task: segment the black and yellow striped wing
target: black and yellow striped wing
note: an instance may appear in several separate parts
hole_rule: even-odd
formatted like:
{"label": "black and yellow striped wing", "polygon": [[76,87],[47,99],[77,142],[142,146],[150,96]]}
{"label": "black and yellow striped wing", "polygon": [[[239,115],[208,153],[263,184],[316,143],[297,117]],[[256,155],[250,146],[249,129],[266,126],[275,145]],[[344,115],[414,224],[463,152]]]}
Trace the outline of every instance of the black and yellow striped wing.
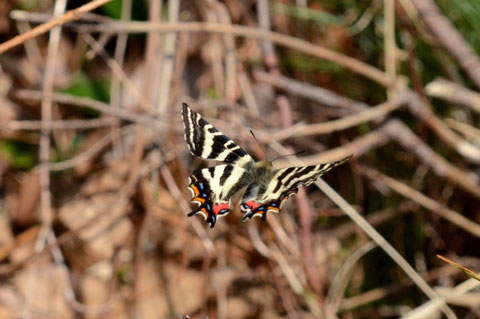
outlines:
{"label": "black and yellow striped wing", "polygon": [[245,167],[254,163],[250,155],[246,152],[232,140],[219,131],[211,124],[201,117],[201,115],[195,112],[184,102],[182,108],[183,122],[185,131],[185,139],[191,153],[195,156],[205,159],[210,159],[224,162],[241,167]]}
{"label": "black and yellow striped wing", "polygon": [[268,212],[280,213],[279,212],[288,197],[297,192],[299,186],[307,186],[313,183],[316,179],[335,167],[344,163],[352,157],[350,156],[339,161],[317,165],[285,168],[274,171],[272,176],[267,183],[263,183],[254,181],[248,186],[241,200],[240,207],[244,214],[243,221],[255,217],[259,217],[265,220]]}
{"label": "black and yellow striped wing", "polygon": [[189,178],[189,185],[188,187],[192,194],[192,203],[196,204],[197,208],[187,215],[192,216],[196,214],[201,214],[212,229],[218,218],[225,216],[229,213],[231,205],[231,200],[235,194],[247,185],[248,179],[245,170],[241,167],[226,164],[199,170],[192,173]]}

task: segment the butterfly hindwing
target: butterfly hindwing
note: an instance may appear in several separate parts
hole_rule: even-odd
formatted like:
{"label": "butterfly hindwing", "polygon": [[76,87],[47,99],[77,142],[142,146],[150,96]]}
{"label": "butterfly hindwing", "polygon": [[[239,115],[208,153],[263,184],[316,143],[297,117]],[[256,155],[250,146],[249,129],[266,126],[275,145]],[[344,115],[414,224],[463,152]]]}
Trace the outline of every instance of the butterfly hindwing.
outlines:
{"label": "butterfly hindwing", "polygon": [[212,229],[218,218],[227,215],[230,209],[231,201],[232,197],[240,190],[246,186],[247,180],[245,170],[239,166],[227,165],[220,165],[199,170],[192,173],[189,178],[189,185],[188,187],[192,194],[192,202],[199,206],[187,216],[192,216],[196,214],[201,214]]}
{"label": "butterfly hindwing", "polygon": [[316,165],[309,166],[293,167],[275,170],[271,177],[266,183],[262,183],[254,181],[247,188],[240,204],[241,211],[245,214],[242,221],[256,217],[261,217],[264,221],[268,212],[278,213],[286,200],[289,196],[297,192],[298,187],[302,185],[308,186],[314,182],[319,177],[336,166],[340,165],[349,160],[350,156],[339,161]]}
{"label": "butterfly hindwing", "polygon": [[186,103],[182,103],[182,111],[185,134],[185,139],[192,154],[203,159],[210,159],[224,162],[242,167],[244,167],[254,162],[250,155],[247,154],[243,149],[204,119],[197,113],[190,109]]}

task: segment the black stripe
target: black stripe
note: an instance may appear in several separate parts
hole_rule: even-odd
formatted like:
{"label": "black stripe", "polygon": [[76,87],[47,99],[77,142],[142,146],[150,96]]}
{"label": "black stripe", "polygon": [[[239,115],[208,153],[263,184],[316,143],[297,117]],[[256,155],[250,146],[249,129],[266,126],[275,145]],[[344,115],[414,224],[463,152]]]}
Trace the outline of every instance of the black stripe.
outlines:
{"label": "black stripe", "polygon": [[220,178],[220,186],[223,186],[226,180],[230,177],[233,170],[233,166],[231,165],[227,165],[224,170],[222,176]]}
{"label": "black stripe", "polygon": [[[317,166],[304,166],[306,167],[301,167],[299,170],[289,177],[290,178],[283,183],[285,187],[288,187],[291,181],[297,178],[301,178],[302,176],[307,174],[313,170],[317,168]],[[302,182],[303,182],[303,180],[299,181]]]}
{"label": "black stripe", "polygon": [[295,167],[289,167],[291,168],[287,168],[280,176],[279,175],[277,179],[280,181],[281,181],[288,175],[297,168]]}
{"label": "black stripe", "polygon": [[[205,139],[212,134],[218,133],[219,131],[197,113],[190,109],[187,104],[183,103],[183,107],[182,111],[185,129],[186,141],[192,153],[196,156],[209,159],[217,159],[220,153],[227,149],[230,150],[239,147],[225,135],[216,135],[212,136],[213,140],[212,149],[209,155],[201,156],[205,148]],[[243,149],[237,148],[229,153],[224,161],[231,164],[235,163],[240,158],[248,155]],[[231,141],[228,146],[224,145],[230,141]]]}
{"label": "black stripe", "polygon": [[194,132],[193,137],[194,141],[192,141],[194,144],[195,151],[197,156],[201,157],[201,156],[203,152],[205,136],[204,135],[204,128],[199,125],[201,123],[197,123],[197,117],[200,115],[196,114],[195,118],[193,118],[194,123],[193,121]]}
{"label": "black stripe", "polygon": [[225,159],[225,162],[229,163],[234,164],[238,157],[232,152],[228,154]]}
{"label": "black stripe", "polygon": [[[208,158],[213,159],[217,158],[224,150],[228,150],[238,146],[234,142],[230,143],[227,147],[226,145],[230,140],[227,136],[223,135],[218,135],[214,137],[214,142],[212,146],[212,150],[208,157]],[[241,148],[237,148],[229,153],[224,161],[228,163],[233,163],[240,158],[248,154]]]}
{"label": "black stripe", "polygon": [[227,155],[224,161],[231,164],[235,164],[236,161],[240,158],[246,155],[246,153],[245,152],[241,153],[241,155],[238,154],[237,150],[232,152]]}
{"label": "black stripe", "polygon": [[225,145],[226,148],[231,149],[237,147],[237,145],[233,142],[228,145]]}
{"label": "black stripe", "polygon": [[[220,132],[214,127],[212,126],[208,128],[208,131],[211,133],[215,133]],[[204,122],[208,123],[207,121],[203,120]]]}
{"label": "black stripe", "polygon": [[189,145],[190,146],[191,145],[190,136],[190,129],[191,119],[189,116],[189,111],[188,106],[185,102],[181,105],[183,106],[182,110],[183,122],[184,120],[185,135],[186,141]]}
{"label": "black stripe", "polygon": [[226,149],[225,147],[225,143],[229,141],[229,138],[224,135],[218,135],[213,137],[213,142],[212,149],[211,153],[206,157],[212,159],[213,159],[217,158],[220,153]]}
{"label": "black stripe", "polygon": [[208,170],[212,179],[214,178],[215,167],[212,167],[208,168]]}
{"label": "black stripe", "polygon": [[295,167],[289,167],[291,168],[287,168],[276,180],[277,180],[277,184],[274,190],[273,189],[273,193],[276,193],[282,185],[282,180],[289,174],[294,170],[295,170]]}
{"label": "black stripe", "polygon": [[243,149],[239,148],[233,151],[233,153],[235,153],[238,157],[242,157],[248,155]]}

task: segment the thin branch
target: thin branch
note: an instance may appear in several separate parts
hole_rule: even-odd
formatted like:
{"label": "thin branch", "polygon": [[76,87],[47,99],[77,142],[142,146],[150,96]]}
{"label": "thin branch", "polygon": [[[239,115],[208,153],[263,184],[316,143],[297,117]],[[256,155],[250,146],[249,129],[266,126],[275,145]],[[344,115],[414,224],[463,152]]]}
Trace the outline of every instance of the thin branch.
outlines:
{"label": "thin branch", "polygon": [[[72,168],[89,159],[93,157],[112,141],[117,135],[116,133],[110,132],[97,141],[92,145],[85,151],[81,153],[70,159],[59,162],[51,163],[48,164],[48,169],[51,171],[60,171]],[[131,134],[135,129],[135,125],[130,125],[124,127],[120,129],[120,136]]]}
{"label": "thin branch", "polygon": [[457,61],[463,69],[469,76],[479,89],[480,87],[480,60],[474,51],[452,24],[440,11],[433,0],[412,0],[413,3],[432,33],[434,34],[443,47],[447,49],[450,53]]}
{"label": "thin branch", "polygon": [[[90,228],[98,222],[98,220],[102,218],[103,214],[100,213],[90,218],[73,230],[64,233],[58,237],[57,245],[63,245],[71,240],[81,232]],[[162,158],[151,159],[139,169],[139,174],[138,178],[142,178],[151,173],[152,170],[157,170],[167,162],[173,160],[175,156],[170,152],[165,154]],[[114,197],[115,201],[106,206],[118,211],[118,207],[126,204],[126,197],[131,191],[135,183],[123,185]],[[0,269],[0,275],[4,276],[9,275],[44,254],[33,252],[22,260],[21,262]],[[20,240],[17,240],[14,247],[8,247],[4,250],[0,252],[0,257],[5,257],[10,251],[14,249],[20,244]],[[111,221],[114,223],[124,216],[125,212],[115,212],[117,217]],[[48,253],[53,247],[49,242],[42,253]],[[124,129],[126,134],[137,128],[133,125]],[[39,230],[32,227],[32,229],[29,236],[36,236]],[[98,236],[98,232],[94,232],[90,237],[84,239],[87,241]]]}
{"label": "thin branch", "polygon": [[[128,39],[128,34],[119,34],[117,37],[115,50],[114,55],[114,60],[119,67],[123,70],[124,58],[125,52]],[[111,105],[117,108],[121,106],[121,83],[119,77],[112,76],[112,79],[110,89],[110,95]],[[122,5],[121,20],[126,21],[130,20],[131,16],[132,6],[132,0],[126,0],[122,1]]]}
{"label": "thin branch", "polygon": [[460,104],[470,108],[475,112],[480,113],[480,94],[474,91],[468,89],[456,83],[447,80],[442,78],[438,78],[431,82],[425,87],[426,93],[430,96],[446,100],[447,101]]}
{"label": "thin branch", "polygon": [[237,79],[241,93],[242,93],[243,99],[250,113],[250,115],[256,118],[260,117],[259,106],[256,99],[255,95],[253,93],[252,86],[250,80],[242,66],[240,67],[237,73]]}
{"label": "thin branch", "polygon": [[349,276],[360,259],[374,248],[378,246],[372,241],[368,241],[357,249],[345,260],[340,268],[335,275],[331,283],[325,303],[325,308],[326,318],[337,318],[336,315],[339,309],[346,288],[349,282]]}
{"label": "thin branch", "polygon": [[[45,70],[42,88],[41,115],[41,119],[43,123],[41,131],[39,157],[40,162],[39,171],[41,192],[40,201],[42,227],[39,233],[44,235],[44,238],[39,237],[35,245],[36,252],[43,251],[47,236],[51,229],[51,225],[53,220],[53,216],[50,187],[50,173],[47,166],[50,161],[50,131],[46,129],[47,123],[52,121],[53,109],[53,103],[51,97],[54,87],[55,72],[58,54],[58,49],[61,37],[61,27],[51,29],[49,37]],[[62,15],[66,7],[66,0],[56,1],[54,8],[54,16],[58,16]]]}
{"label": "thin branch", "polygon": [[[375,288],[370,290],[348,298],[345,298],[342,302],[340,309],[341,311],[345,311],[354,309],[373,302],[377,301],[382,298],[390,297],[394,294],[399,292],[403,289],[408,288],[414,285],[413,281],[408,280],[404,280],[400,282],[395,282],[382,287]],[[428,282],[435,280],[439,278],[445,278],[454,274],[458,271],[448,266],[438,268],[434,269],[427,273],[422,274],[422,278]]]}
{"label": "thin branch", "polygon": [[110,57],[103,47],[91,36],[87,34],[84,34],[83,39],[91,46],[93,50],[103,58],[105,62],[112,71],[115,77],[119,79],[125,87],[135,98],[140,106],[146,111],[150,111],[154,109],[152,105],[149,102],[139,91],[136,86],[116,61]]}
{"label": "thin branch", "polygon": [[[402,106],[403,101],[400,97],[393,100],[383,103],[360,112],[331,121],[306,125],[296,125],[290,129],[286,129],[278,132],[269,134],[272,140],[280,141],[281,140],[293,137],[297,137],[313,135],[329,134],[337,131],[344,130],[357,125],[374,120],[380,120],[386,115]],[[269,141],[265,134],[261,134],[266,141]]]}
{"label": "thin branch", "polygon": [[27,32],[17,36],[1,44],[0,45],[0,54],[1,54],[22,43],[28,40],[47,32],[55,27],[80,19],[84,14],[97,8],[113,0],[94,0],[80,7],[73,10],[69,11],[63,15],[41,25]]}
{"label": "thin branch", "polygon": [[[47,167],[50,160],[50,131],[45,129],[45,123],[52,121],[52,112],[53,104],[51,98],[51,94],[53,90],[59,43],[61,38],[61,28],[57,27],[50,30],[45,70],[42,87],[43,95],[41,103],[41,119],[44,124],[41,132],[39,144],[39,159],[40,163],[39,168],[40,198],[40,213],[41,227],[38,236],[35,241],[34,248],[34,252],[38,254],[42,252],[45,248],[48,236],[52,229],[53,216],[52,201],[52,197],[50,189],[50,173]],[[36,266],[29,274],[27,281],[27,294],[25,300],[25,306],[22,315],[23,319],[30,317],[31,313],[32,300],[35,293],[38,293],[33,276],[36,271]],[[59,16],[64,13],[66,6],[66,0],[59,0],[54,3],[53,16]],[[28,31],[33,33],[35,29]],[[1,52],[1,44],[0,46],[0,54]]]}
{"label": "thin branch", "polygon": [[395,262],[415,283],[442,311],[449,318],[456,318],[455,314],[449,306],[445,302],[428,284],[415,270],[398,252],[390,243],[386,241],[384,237],[373,228],[353,207],[325,182],[321,178],[314,184],[319,188],[337,205],[375,242],[392,258]]}
{"label": "thin branch", "polygon": [[[387,75],[393,83],[395,82],[397,77],[396,70],[396,53],[397,49],[395,39],[395,11],[394,0],[383,0],[384,8],[384,42],[385,64],[385,70]],[[389,89],[389,99],[393,98],[395,93],[394,89]]]}
{"label": "thin branch", "polygon": [[418,203],[423,207],[440,216],[473,235],[480,238],[480,225],[470,220],[457,212],[450,209],[442,205],[436,201],[424,195],[420,192],[412,188],[405,184],[400,182],[373,169],[362,166],[360,170],[364,175],[373,180],[380,181],[389,188],[405,197]]}
{"label": "thin branch", "polygon": [[[386,241],[384,237],[379,233],[342,197],[323,180],[320,177],[314,184],[320,189],[341,209],[377,244],[381,247],[427,296],[439,306],[448,318],[456,318],[455,315],[445,302],[425,281],[415,270],[398,252],[390,243]],[[308,165],[297,158],[290,158],[290,164],[303,165]]]}
{"label": "thin branch", "polygon": [[[436,316],[437,311],[439,305],[436,301],[438,300],[431,300],[426,303],[420,306],[405,314],[404,314],[403,318],[409,319],[420,318],[432,318]],[[475,279],[471,278],[454,287],[451,291],[450,296],[460,296],[465,293],[480,286],[480,282]]]}
{"label": "thin branch", "polygon": [[340,108],[342,108],[353,111],[360,111],[369,107],[370,106],[362,102],[358,102],[344,97],[329,90],[303,82],[299,81],[283,76],[274,76],[265,72],[259,71],[254,71],[253,74],[256,80],[269,84],[296,95],[314,100],[326,106]]}
{"label": "thin branch", "polygon": [[448,127],[433,111],[430,105],[424,101],[415,93],[411,92],[407,100],[407,105],[413,114],[418,117],[423,121],[446,143],[466,159],[476,164],[480,164],[480,149],[462,138],[450,129]]}
{"label": "thin branch", "polygon": [[451,164],[437,154],[417,136],[402,122],[398,120],[391,120],[383,127],[383,131],[391,138],[397,141],[401,145],[410,151],[416,154],[418,158],[438,175],[446,178],[453,182],[478,198],[480,198],[480,188],[478,184],[479,180],[477,176],[467,171],[464,171]]}
{"label": "thin branch", "polygon": [[[11,19],[24,22],[39,23],[44,23],[52,21],[52,15],[47,13],[26,11],[22,10],[16,10],[11,11],[9,15]],[[113,19],[106,16],[89,12],[87,12],[79,18],[74,21],[80,21],[102,23],[107,23],[112,22]],[[63,25],[63,27],[71,27],[72,25],[76,25],[76,22],[72,21],[67,25]]]}
{"label": "thin branch", "polygon": [[65,120],[45,122],[46,121],[18,121],[0,122],[0,130],[66,130],[89,129],[106,127],[120,124],[119,123],[119,120],[115,118],[99,118],[101,119],[81,120]]}
{"label": "thin branch", "polygon": [[[365,217],[369,224],[373,226],[378,226],[395,217],[404,215],[409,212],[415,211],[418,209],[418,205],[412,201],[405,201],[396,205],[393,209],[389,207],[376,212],[370,213],[367,215]],[[357,230],[355,222],[349,221],[335,228],[327,230],[325,235],[327,238],[330,237],[336,238],[340,240],[354,233]]]}
{"label": "thin branch", "polygon": [[56,265],[59,269],[63,278],[65,288],[64,289],[64,294],[66,299],[70,305],[75,311],[80,312],[86,314],[92,314],[96,315],[103,314],[111,310],[113,306],[119,302],[119,298],[114,297],[105,303],[101,305],[95,306],[88,306],[82,303],[77,300],[75,294],[70,277],[69,270],[66,264],[61,250],[58,244],[56,237],[52,229],[49,234],[48,238],[48,242],[51,248],[51,252]]}
{"label": "thin branch", "polygon": [[458,121],[451,118],[446,118],[445,121],[450,127],[461,133],[469,140],[474,144],[480,146],[480,129],[477,128],[463,122]]}
{"label": "thin branch", "polygon": [[[164,48],[162,53],[163,57],[162,63],[162,67],[158,89],[156,110],[156,114],[165,114],[170,101],[170,94],[172,77],[173,73],[175,54],[175,48],[177,40],[177,34],[172,32],[165,35],[165,39]],[[180,5],[178,0],[168,0],[168,23],[173,24],[178,21],[179,9]]]}
{"label": "thin branch", "polygon": [[[85,97],[81,97],[63,93],[52,93],[51,96],[53,102],[69,105],[73,105],[79,107],[88,107],[96,110],[102,113],[117,117],[121,119],[151,126],[155,126],[160,123],[164,123],[163,120],[150,116],[134,113],[127,110],[115,108],[106,103],[105,103]],[[41,91],[31,90],[17,90],[15,96],[20,99],[31,100],[41,100],[43,95]]]}
{"label": "thin branch", "polygon": [[323,59],[339,64],[352,71],[362,75],[384,86],[389,87],[393,84],[382,71],[358,60],[311,43],[297,38],[279,33],[241,25],[231,25],[197,22],[165,24],[161,23],[136,22],[128,23],[112,23],[87,26],[83,26],[78,29],[82,32],[108,32],[117,33],[121,32],[140,33],[144,33],[153,31],[158,32],[205,32],[227,34],[257,39],[267,39],[279,45],[287,47]]}
{"label": "thin branch", "polygon": [[[376,130],[359,137],[351,142],[342,146],[325,151],[314,155],[302,157],[300,159],[304,165],[316,165],[319,163],[324,163],[336,161],[353,154],[356,158],[376,148],[385,145],[389,140],[385,133],[380,130]],[[276,166],[281,167],[286,167],[291,165],[289,159],[280,159],[275,162]]]}

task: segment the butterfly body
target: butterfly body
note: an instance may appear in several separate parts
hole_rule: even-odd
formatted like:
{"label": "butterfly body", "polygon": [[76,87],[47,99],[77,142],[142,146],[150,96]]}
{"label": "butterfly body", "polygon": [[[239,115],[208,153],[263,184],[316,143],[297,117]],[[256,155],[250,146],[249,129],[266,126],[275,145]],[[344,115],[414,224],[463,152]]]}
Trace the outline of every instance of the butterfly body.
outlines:
{"label": "butterfly body", "polygon": [[198,206],[188,216],[201,214],[213,229],[218,218],[226,215],[230,211],[232,198],[243,189],[246,189],[240,201],[240,208],[243,214],[243,221],[255,217],[265,220],[268,212],[278,213],[288,197],[297,192],[298,187],[302,185],[309,185],[326,172],[334,167],[346,162],[350,157],[335,162],[310,166],[275,169],[270,161],[255,162],[244,150],[205,120],[197,113],[193,111],[184,102],[182,112],[185,131],[185,139],[192,154],[204,159],[211,159],[226,162],[224,164],[195,171],[190,175],[188,187],[192,194],[192,202]]}
{"label": "butterfly body", "polygon": [[255,180],[257,183],[262,185],[266,187],[266,186],[271,179],[275,172],[276,171],[270,161],[261,161],[255,163],[249,176],[251,180]]}

